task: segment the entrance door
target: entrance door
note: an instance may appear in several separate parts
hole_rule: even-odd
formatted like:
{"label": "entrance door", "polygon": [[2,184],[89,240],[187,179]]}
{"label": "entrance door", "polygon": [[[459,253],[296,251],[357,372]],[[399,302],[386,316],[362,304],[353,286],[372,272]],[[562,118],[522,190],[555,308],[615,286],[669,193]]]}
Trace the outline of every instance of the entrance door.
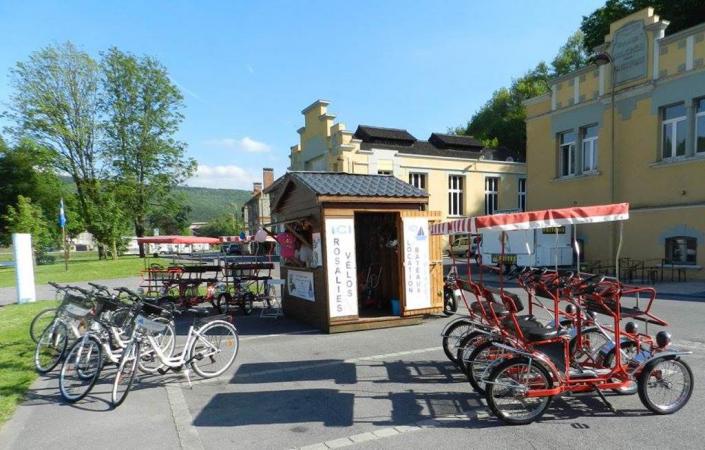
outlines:
{"label": "entrance door", "polygon": [[432,236],[429,231],[430,223],[440,220],[440,212],[416,211],[401,211],[398,227],[401,231],[400,251],[402,262],[401,278],[403,282],[402,297],[402,315],[414,315],[436,313],[441,311],[443,307],[443,266],[441,250],[441,236]]}
{"label": "entrance door", "polygon": [[[358,317],[374,317],[391,316],[398,312],[401,297],[400,262],[400,233],[398,227],[398,213],[376,212],[356,212],[355,217],[355,231],[357,274],[359,287],[358,296]],[[397,306],[393,307],[394,299]]]}

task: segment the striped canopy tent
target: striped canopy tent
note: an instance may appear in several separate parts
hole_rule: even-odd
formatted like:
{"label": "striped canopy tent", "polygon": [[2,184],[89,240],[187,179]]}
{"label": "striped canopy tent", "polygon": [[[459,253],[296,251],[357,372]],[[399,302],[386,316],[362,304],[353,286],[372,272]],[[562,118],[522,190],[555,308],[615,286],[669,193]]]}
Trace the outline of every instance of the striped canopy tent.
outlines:
{"label": "striped canopy tent", "polygon": [[532,211],[516,213],[489,215],[459,219],[433,224],[430,231],[434,235],[462,234],[467,233],[473,234],[483,230],[500,230],[505,231],[535,229],[568,225],[621,221],[629,219],[629,203],[624,203]]}

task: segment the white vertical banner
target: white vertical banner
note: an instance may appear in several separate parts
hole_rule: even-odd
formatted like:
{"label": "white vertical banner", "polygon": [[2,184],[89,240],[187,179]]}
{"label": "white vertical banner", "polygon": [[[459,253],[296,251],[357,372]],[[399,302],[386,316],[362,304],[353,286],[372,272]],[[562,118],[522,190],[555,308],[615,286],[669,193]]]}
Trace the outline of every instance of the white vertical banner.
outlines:
{"label": "white vertical banner", "polygon": [[358,315],[357,284],[354,219],[325,219],[326,268],[328,284],[328,294],[330,318]]}
{"label": "white vertical banner", "polygon": [[33,254],[31,238],[31,234],[19,233],[12,234],[16,276],[17,303],[35,302],[36,298],[34,274],[33,261]]}
{"label": "white vertical banner", "polygon": [[428,219],[421,217],[402,217],[403,227],[404,249],[405,310],[431,308],[429,246],[429,232]]}

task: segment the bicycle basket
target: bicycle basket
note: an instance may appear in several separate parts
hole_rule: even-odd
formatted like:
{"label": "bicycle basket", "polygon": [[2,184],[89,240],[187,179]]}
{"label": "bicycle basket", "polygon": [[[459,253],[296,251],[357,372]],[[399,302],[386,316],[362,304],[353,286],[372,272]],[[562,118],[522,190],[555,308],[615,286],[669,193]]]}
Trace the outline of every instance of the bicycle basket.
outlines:
{"label": "bicycle basket", "polygon": [[79,301],[69,301],[65,304],[63,308],[63,312],[68,316],[74,319],[81,319],[87,316],[91,312],[92,308],[86,301],[80,301],[84,299],[77,297],[75,299]]}
{"label": "bicycle basket", "polygon": [[150,319],[141,314],[136,317],[135,321],[137,328],[144,332],[155,333],[162,333],[167,327],[167,323],[162,321],[158,321]]}

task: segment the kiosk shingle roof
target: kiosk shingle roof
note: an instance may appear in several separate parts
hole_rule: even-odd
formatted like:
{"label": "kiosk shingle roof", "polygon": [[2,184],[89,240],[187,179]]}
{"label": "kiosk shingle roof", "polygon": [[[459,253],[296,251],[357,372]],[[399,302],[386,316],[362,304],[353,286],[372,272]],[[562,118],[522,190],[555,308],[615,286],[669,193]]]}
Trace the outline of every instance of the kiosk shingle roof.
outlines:
{"label": "kiosk shingle roof", "polygon": [[327,172],[290,172],[289,174],[299,180],[319,195],[362,196],[402,197],[423,198],[428,197],[428,193],[390,175],[370,175]]}

